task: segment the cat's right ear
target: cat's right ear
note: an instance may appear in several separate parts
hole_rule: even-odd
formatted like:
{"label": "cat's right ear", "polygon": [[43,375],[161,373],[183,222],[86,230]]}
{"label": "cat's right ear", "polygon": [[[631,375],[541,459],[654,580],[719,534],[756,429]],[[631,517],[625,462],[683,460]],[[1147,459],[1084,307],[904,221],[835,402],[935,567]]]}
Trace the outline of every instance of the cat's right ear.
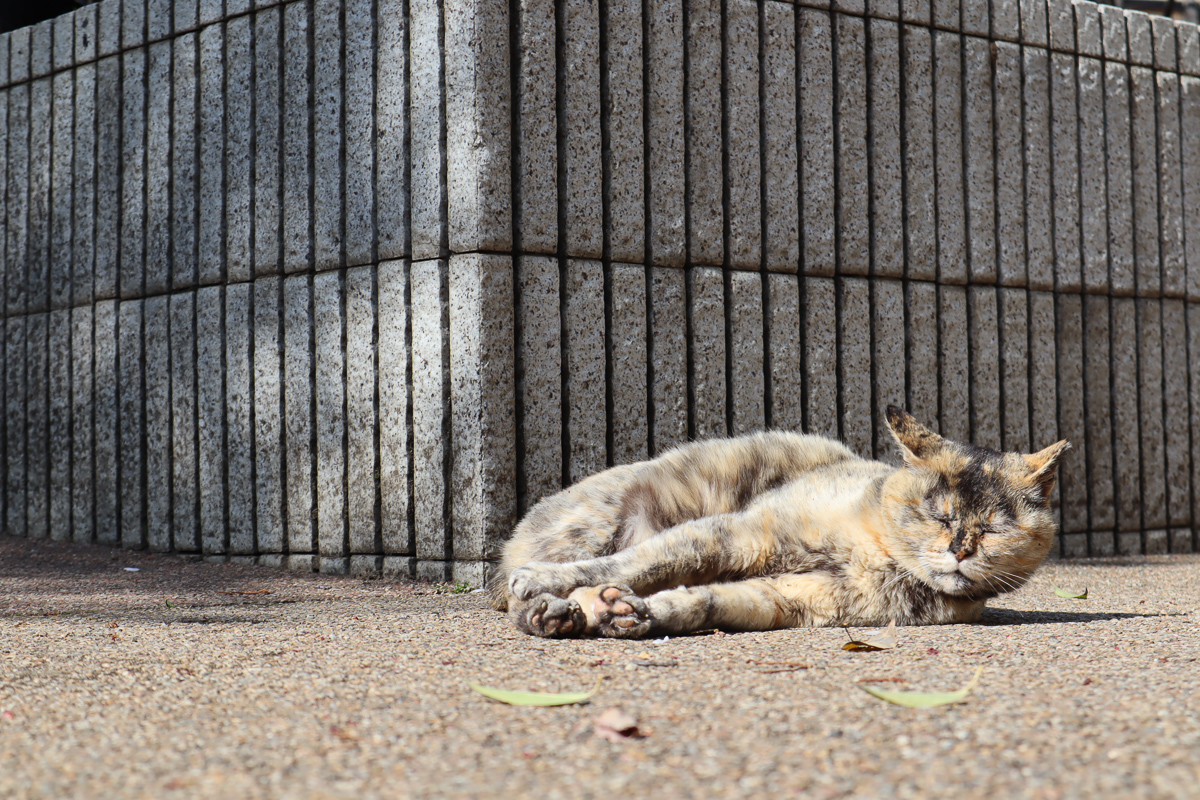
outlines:
{"label": "cat's right ear", "polygon": [[919,423],[915,418],[897,406],[889,405],[886,410],[886,417],[889,428],[900,449],[901,456],[907,465],[914,466],[932,457],[944,447],[944,439]]}

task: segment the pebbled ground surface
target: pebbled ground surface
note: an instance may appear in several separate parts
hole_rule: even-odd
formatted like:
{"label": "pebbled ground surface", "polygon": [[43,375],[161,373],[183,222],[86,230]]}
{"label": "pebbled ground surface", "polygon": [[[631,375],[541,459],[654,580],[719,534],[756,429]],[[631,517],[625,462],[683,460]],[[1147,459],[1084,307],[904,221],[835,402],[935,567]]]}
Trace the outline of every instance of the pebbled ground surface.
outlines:
{"label": "pebbled ground surface", "polygon": [[[543,798],[710,797],[1197,798],[1200,787],[1200,556],[1048,564],[1022,591],[994,601],[982,625],[898,629],[896,649],[873,653],[844,652],[845,631],[833,629],[706,635],[647,642],[539,640],[519,634],[477,594],[442,594],[430,586],[311,575],[0,536],[0,798],[305,798],[446,797]],[[862,692],[857,682],[875,678],[886,688],[939,691],[961,688],[981,664],[983,676],[964,704],[923,711],[890,706]],[[600,689],[588,705],[553,708],[510,708],[471,692],[468,680],[505,688],[557,691]],[[614,705],[636,718],[644,739],[613,741],[594,735],[594,719]],[[1090,591],[1087,601],[1057,598],[1052,585]]]}

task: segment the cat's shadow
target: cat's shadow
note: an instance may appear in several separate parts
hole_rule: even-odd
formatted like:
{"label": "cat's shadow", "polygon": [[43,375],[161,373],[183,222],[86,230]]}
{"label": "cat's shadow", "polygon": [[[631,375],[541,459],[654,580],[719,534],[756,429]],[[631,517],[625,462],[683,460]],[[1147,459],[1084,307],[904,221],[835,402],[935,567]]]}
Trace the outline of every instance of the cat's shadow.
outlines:
{"label": "cat's shadow", "polygon": [[985,625],[1010,625],[1080,623],[1126,619],[1187,616],[1184,612],[1153,613],[1089,612],[1049,611],[1026,611],[998,608],[986,608],[978,624]]}

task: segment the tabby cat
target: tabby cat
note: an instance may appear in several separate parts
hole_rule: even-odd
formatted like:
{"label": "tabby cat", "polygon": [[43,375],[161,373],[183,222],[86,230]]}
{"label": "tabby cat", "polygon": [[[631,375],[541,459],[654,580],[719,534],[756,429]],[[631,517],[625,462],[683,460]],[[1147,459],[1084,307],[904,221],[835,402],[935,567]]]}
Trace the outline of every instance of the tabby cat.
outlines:
{"label": "tabby cat", "polygon": [[508,611],[519,630],[543,637],[599,636],[633,638],[713,629],[747,631],[825,625],[939,624],[978,621],[987,599],[1020,587],[1044,559],[1053,541],[1055,522],[1048,505],[1059,459],[1071,445],[1063,440],[1033,455],[1000,452],[944,439],[891,405],[885,415],[903,460],[902,468],[860,458],[840,443],[819,436],[774,432],[687,444],[650,461],[608,469],[538,503],[515,529],[490,589],[494,608]]}

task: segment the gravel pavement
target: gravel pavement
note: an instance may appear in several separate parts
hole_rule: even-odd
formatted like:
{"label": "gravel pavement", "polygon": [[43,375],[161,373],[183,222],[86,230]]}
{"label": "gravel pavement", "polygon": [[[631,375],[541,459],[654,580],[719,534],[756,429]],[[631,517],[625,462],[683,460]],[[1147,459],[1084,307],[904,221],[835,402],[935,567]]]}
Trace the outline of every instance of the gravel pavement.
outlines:
{"label": "gravel pavement", "polygon": [[[896,649],[873,653],[845,652],[842,629],[699,635],[660,641],[546,641],[520,635],[477,594],[453,594],[428,585],[314,575],[0,536],[0,798],[405,798],[848,797],[957,798],[1200,798],[1200,556],[1047,564],[1022,591],[994,601],[982,624],[898,629]],[[963,704],[923,711],[888,705],[861,691],[861,682],[894,689],[945,691],[961,688],[982,664],[982,678]],[[507,688],[563,692],[600,688],[589,704],[556,708],[510,708],[473,693],[467,681]],[[637,718],[643,738],[611,742],[594,734],[595,717],[615,705]],[[1053,586],[1089,590],[1088,600],[1059,599]]]}

